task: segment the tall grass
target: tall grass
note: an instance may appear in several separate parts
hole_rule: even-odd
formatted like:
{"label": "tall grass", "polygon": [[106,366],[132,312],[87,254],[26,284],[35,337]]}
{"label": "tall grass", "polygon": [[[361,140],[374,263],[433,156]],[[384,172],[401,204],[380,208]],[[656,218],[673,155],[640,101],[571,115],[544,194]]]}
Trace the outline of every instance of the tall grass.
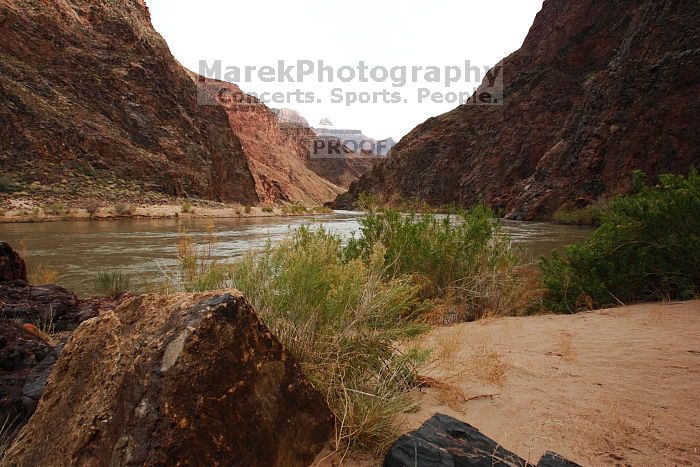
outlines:
{"label": "tall grass", "polygon": [[532,296],[532,277],[524,268],[524,253],[514,247],[509,237],[502,232],[498,220],[490,209],[484,206],[478,206],[468,210],[462,210],[450,216],[427,213],[403,213],[391,210],[370,210],[365,218],[361,219],[361,236],[350,240],[346,250],[347,257],[366,259],[379,244],[385,249],[384,260],[391,276],[412,275],[423,284],[423,297],[448,300],[459,310],[457,319],[464,320],[477,319],[487,315],[505,315],[522,314],[528,310],[529,302],[526,298]]}
{"label": "tall grass", "polygon": [[383,265],[383,251],[377,249],[367,262],[357,259],[345,261],[340,239],[322,230],[315,232],[303,227],[290,239],[274,247],[269,245],[262,251],[249,254],[230,268],[233,285],[244,293],[270,328],[300,361],[312,383],[323,393],[336,418],[336,447],[380,452],[394,440],[397,433],[397,416],[415,406],[407,393],[414,387],[416,370],[422,361],[421,355],[412,353],[404,354],[398,350],[397,343],[420,332],[423,328],[412,320],[425,309],[419,298],[419,288],[410,277],[387,277]]}
{"label": "tall grass", "polygon": [[564,224],[589,225],[600,225],[602,218],[602,216],[606,206],[606,201],[601,200],[580,208],[574,209],[560,208],[553,214],[552,219],[553,221]]}
{"label": "tall grass", "polygon": [[207,227],[208,233],[202,246],[197,246],[191,236],[185,231],[181,231],[178,249],[179,270],[169,276],[170,284],[179,290],[190,292],[200,292],[224,288],[229,285],[229,271],[214,258],[213,249],[217,239],[214,226],[211,222]]}
{"label": "tall grass", "polygon": [[131,285],[131,279],[128,274],[120,271],[112,271],[108,272],[99,272],[94,281],[94,286],[97,293],[103,295],[115,298],[120,295],[120,294],[129,290]]}

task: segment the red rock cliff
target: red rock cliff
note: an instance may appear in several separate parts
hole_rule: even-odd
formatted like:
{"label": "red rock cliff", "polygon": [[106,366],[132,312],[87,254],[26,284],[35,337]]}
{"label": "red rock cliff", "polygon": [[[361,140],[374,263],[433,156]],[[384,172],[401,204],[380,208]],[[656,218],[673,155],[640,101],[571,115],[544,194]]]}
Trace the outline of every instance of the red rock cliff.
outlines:
{"label": "red rock cliff", "polygon": [[217,105],[201,105],[195,80],[172,56],[163,38],[153,29],[147,7],[142,0],[0,0],[0,173],[22,182],[50,184],[67,179],[78,191],[85,176],[97,180],[113,178],[136,181],[144,189],[177,196],[191,196],[250,204],[283,201],[317,205],[333,199],[342,189],[308,169],[301,157],[299,141],[283,134],[273,113],[261,103],[250,112],[232,112]]}
{"label": "red rock cliff", "polygon": [[653,176],[666,172],[685,173],[692,165],[700,166],[700,75],[700,3],[693,0],[652,1],[546,0],[521,49],[504,59],[505,105],[488,107],[464,106],[420,124],[395,147],[390,158],[351,186],[350,191],[337,199],[336,206],[349,207],[361,192],[377,193],[387,202],[417,196],[434,205],[453,203],[469,205],[481,199],[515,219],[547,218],[560,207],[581,207],[600,197],[630,190],[630,173],[637,168]]}
{"label": "red rock cliff", "polygon": [[285,131],[274,112],[258,100],[245,94],[235,84],[207,79],[192,73],[192,77],[204,94],[200,96],[200,103],[217,104],[226,111],[232,131],[239,139],[244,152],[252,170],[258,196],[265,202],[295,202],[305,204],[321,204],[333,199],[343,191],[340,187],[319,175],[309,168],[308,149],[310,141],[314,136],[310,129],[293,133]]}

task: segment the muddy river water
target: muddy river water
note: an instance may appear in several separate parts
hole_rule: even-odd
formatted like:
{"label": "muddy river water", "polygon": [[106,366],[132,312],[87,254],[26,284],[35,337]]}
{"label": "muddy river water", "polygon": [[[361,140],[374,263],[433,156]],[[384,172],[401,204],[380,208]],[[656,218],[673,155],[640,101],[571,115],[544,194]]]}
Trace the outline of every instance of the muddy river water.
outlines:
{"label": "muddy river water", "polygon": [[[133,286],[138,289],[165,279],[164,272],[177,264],[177,246],[184,230],[197,243],[201,244],[214,237],[213,256],[223,261],[230,260],[248,251],[263,247],[268,241],[277,242],[285,238],[291,230],[305,224],[321,226],[346,238],[354,232],[359,232],[359,212],[338,211],[332,214],[312,217],[276,217],[233,219],[139,219],[92,221],[75,221],[21,224],[0,224],[0,240],[7,241],[17,249],[25,248],[30,265],[41,264],[58,273],[58,283],[82,295],[94,293],[93,279],[101,271],[120,270],[131,274]],[[588,237],[593,230],[584,227],[557,225],[548,223],[503,221],[504,231],[510,235],[516,243],[524,247],[535,257]]]}

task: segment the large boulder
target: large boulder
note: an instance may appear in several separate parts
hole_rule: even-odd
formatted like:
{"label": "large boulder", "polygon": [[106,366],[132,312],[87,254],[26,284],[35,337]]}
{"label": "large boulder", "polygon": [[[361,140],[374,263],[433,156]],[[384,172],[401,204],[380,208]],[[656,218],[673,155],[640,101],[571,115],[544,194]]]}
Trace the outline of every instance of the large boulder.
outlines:
{"label": "large boulder", "polygon": [[24,327],[12,322],[0,320],[0,426],[5,426],[7,431],[11,431],[21,426],[31,415],[34,411],[46,383],[52,367],[57,359],[57,353],[53,346],[43,338],[30,327]]}
{"label": "large boulder", "polygon": [[[521,467],[530,465],[527,461],[507,450],[472,426],[451,417],[441,414],[436,414],[418,429],[399,438],[390,449],[384,461],[384,467],[441,466],[468,467]],[[541,467],[578,467],[575,463],[571,462],[552,452],[547,452],[536,466]]]}
{"label": "large boulder", "polygon": [[194,465],[296,466],[310,464],[333,430],[333,417],[323,398],[303,376],[297,363],[263,324],[243,297],[236,290],[202,294],[146,295],[129,299],[115,310],[83,323],[72,335],[52,373],[37,410],[8,452],[8,465],[32,466],[95,465]]}
{"label": "large boulder", "polygon": [[0,282],[6,282],[19,280],[27,282],[27,271],[25,263],[18,253],[14,251],[12,247],[8,243],[0,241]]}

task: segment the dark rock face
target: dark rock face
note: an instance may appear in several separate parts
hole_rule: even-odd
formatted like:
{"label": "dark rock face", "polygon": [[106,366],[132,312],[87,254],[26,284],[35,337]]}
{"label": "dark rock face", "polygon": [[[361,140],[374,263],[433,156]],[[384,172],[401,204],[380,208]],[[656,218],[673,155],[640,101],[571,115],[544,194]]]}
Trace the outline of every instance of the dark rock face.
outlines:
{"label": "dark rock face", "polygon": [[98,315],[99,304],[80,301],[75,294],[64,288],[56,285],[31,286],[22,281],[0,283],[0,318],[35,324],[48,328],[55,332],[70,331],[76,328],[83,321]]}
{"label": "dark rock face", "polygon": [[255,182],[256,191],[260,200],[267,203],[284,202],[292,202],[307,205],[318,205],[333,200],[343,190],[330,181],[312,170],[309,159],[309,146],[311,130],[303,127],[294,127],[294,131],[287,131],[286,127],[280,123],[277,115],[261,102],[245,94],[235,84],[208,79],[192,74],[192,79],[197,82],[201,100],[224,110],[228,116],[231,130],[240,141],[242,149],[250,165]]}
{"label": "dark rock face", "polygon": [[[513,453],[504,449],[470,425],[445,415],[436,414],[417,430],[400,437],[391,448],[384,461],[383,467],[441,466],[470,467],[520,467],[529,465],[526,461]],[[578,465],[567,461],[556,454],[548,452],[538,464],[538,467],[574,467]]]}
{"label": "dark rock face", "polygon": [[177,196],[191,195],[214,199],[254,203],[258,201],[250,168],[237,138],[231,131],[226,114],[221,108],[198,105],[196,85],[171,54],[166,43],[152,27],[147,7],[143,0],[96,1],[92,0],[68,0],[59,2],[0,0],[0,147],[0,172],[10,174],[19,181],[49,184],[64,178],[80,185],[82,176],[108,180],[114,177],[137,181],[143,188]]}
{"label": "dark rock face", "polygon": [[129,294],[116,298],[98,297],[82,300],[65,288],[54,285],[31,286],[27,282],[26,265],[22,258],[7,243],[1,242],[0,248],[0,329],[0,425],[7,422],[11,431],[21,428],[34,411],[44,389],[47,379],[63,345],[52,342],[45,333],[61,333],[59,341],[67,338],[67,331],[72,331],[82,322],[98,315],[100,311],[114,309]]}
{"label": "dark rock face", "polygon": [[579,467],[578,464],[572,462],[565,459],[559,455],[551,451],[547,451],[540,460],[537,465],[537,467]]}
{"label": "dark rock face", "polygon": [[361,192],[374,193],[388,203],[417,197],[435,205],[454,203],[469,206],[480,198],[512,219],[547,219],[560,207],[579,208],[601,197],[630,192],[632,170],[642,170],[652,178],[663,173],[684,173],[700,162],[700,5],[694,0],[624,0],[616,3],[603,0],[546,0],[521,49],[502,60],[505,95],[504,106],[480,106],[466,105],[420,124],[393,149],[391,157],[351,186],[349,192],[336,199],[335,207],[350,208]]}
{"label": "dark rock face", "polygon": [[9,244],[5,242],[0,242],[0,282],[5,282],[18,280],[23,281],[27,281],[27,274],[26,265],[24,261],[17,252],[15,252]]}
{"label": "dark rock face", "polygon": [[195,465],[298,466],[310,464],[333,430],[332,416],[322,397],[303,376],[298,365],[261,322],[242,296],[234,290],[195,295],[183,294],[171,296],[146,295],[128,300],[115,310],[82,324],[65,346],[36,411],[8,453],[9,465]]}
{"label": "dark rock face", "polygon": [[17,324],[0,320],[0,425],[7,422],[12,429],[20,427],[33,413],[44,388],[52,367],[57,358],[57,353],[53,346],[37,335]]}

